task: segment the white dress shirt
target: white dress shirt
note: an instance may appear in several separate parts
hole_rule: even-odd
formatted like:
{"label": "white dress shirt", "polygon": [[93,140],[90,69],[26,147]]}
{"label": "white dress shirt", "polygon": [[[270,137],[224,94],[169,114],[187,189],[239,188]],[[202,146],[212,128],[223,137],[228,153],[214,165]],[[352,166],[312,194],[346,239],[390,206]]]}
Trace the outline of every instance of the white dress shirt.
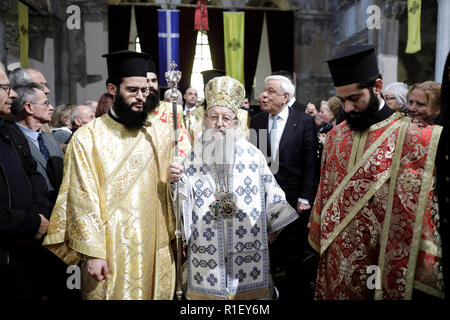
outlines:
{"label": "white dress shirt", "polygon": [[194,107],[189,108],[185,106],[183,113],[184,116],[186,116],[188,112],[190,113],[194,111],[195,109],[196,111],[197,105],[192,106]]}
{"label": "white dress shirt", "polygon": [[[271,158],[275,158],[278,153],[279,145],[285,126],[286,125],[289,114],[289,109],[286,105],[278,115],[279,117],[277,121],[277,134],[275,138],[275,145],[270,147],[273,147],[274,153]],[[273,121],[273,115],[270,115],[269,118],[268,129],[269,127],[269,134],[272,127]]]}
{"label": "white dress shirt", "polygon": [[293,107],[291,106],[295,103],[296,99],[297,98],[293,97],[287,102],[287,106],[289,107]]}

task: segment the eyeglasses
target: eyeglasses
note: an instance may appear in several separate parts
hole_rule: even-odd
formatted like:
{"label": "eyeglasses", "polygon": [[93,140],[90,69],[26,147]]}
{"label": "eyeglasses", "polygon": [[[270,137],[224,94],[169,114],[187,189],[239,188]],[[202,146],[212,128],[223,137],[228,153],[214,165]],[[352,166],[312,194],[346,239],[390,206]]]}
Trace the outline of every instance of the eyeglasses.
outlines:
{"label": "eyeglasses", "polygon": [[278,93],[275,89],[270,88],[264,91],[266,92],[266,93],[271,96],[280,96],[284,95],[282,93]]}
{"label": "eyeglasses", "polygon": [[232,122],[235,118],[234,116],[228,115],[221,115],[213,114],[209,116],[207,114],[208,120],[209,118],[212,122],[217,123],[219,119],[220,118],[221,118],[223,123],[226,124],[228,124]]}
{"label": "eyeglasses", "polygon": [[4,91],[5,89],[5,92],[9,95],[11,88],[11,84],[0,84],[0,86]]}
{"label": "eyeglasses", "polygon": [[39,105],[45,105],[47,108],[50,104],[49,101],[46,101],[42,103],[31,102],[32,104]]}
{"label": "eyeglasses", "polygon": [[126,90],[132,95],[136,96],[141,92],[143,96],[145,96],[149,94],[149,88],[147,87],[143,88],[133,87],[126,87]]}

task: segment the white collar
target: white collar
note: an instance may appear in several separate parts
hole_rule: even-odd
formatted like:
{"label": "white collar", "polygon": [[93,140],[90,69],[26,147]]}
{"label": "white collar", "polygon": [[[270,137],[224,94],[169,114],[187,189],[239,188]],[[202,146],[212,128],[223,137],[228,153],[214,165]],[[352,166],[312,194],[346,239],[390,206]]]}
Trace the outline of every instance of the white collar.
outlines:
{"label": "white collar", "polygon": [[295,103],[296,99],[297,98],[293,97],[288,101],[287,106],[289,107],[293,107],[291,106]]}
{"label": "white collar", "polygon": [[[286,121],[289,115],[289,108],[286,104],[283,109],[277,114],[281,119]],[[272,115],[272,119],[273,121],[273,116],[275,115]]]}

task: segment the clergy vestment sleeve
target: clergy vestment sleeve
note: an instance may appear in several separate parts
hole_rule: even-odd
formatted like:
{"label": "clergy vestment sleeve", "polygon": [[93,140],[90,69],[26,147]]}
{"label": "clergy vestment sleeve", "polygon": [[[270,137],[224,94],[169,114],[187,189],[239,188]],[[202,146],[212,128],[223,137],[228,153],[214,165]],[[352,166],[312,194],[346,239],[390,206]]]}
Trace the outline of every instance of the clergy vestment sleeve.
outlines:
{"label": "clergy vestment sleeve", "polygon": [[269,234],[279,231],[290,223],[297,219],[299,217],[295,209],[286,201],[286,197],[284,192],[276,181],[268,166],[264,163],[264,158],[261,153],[261,159],[260,164],[263,169],[263,173],[261,177],[262,183],[264,185],[265,195],[266,219],[267,219],[268,233]]}
{"label": "clergy vestment sleeve", "polygon": [[[98,167],[95,163],[95,155],[92,151],[92,145],[87,139],[79,140],[76,133],[69,143],[66,153],[65,172],[63,181],[53,213],[47,236],[44,242],[45,245],[52,245],[49,249],[53,251],[67,263],[77,263],[81,254],[106,259],[104,226],[99,201],[99,189],[97,171]],[[79,254],[74,256],[72,250]],[[54,246],[59,243],[63,247]]]}

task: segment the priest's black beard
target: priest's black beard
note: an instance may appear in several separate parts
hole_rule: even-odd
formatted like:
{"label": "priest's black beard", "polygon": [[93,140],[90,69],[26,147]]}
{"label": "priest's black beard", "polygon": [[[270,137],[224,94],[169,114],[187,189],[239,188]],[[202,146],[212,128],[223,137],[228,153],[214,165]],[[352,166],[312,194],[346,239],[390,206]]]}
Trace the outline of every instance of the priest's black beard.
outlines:
{"label": "priest's black beard", "polygon": [[[367,108],[361,112],[357,112],[353,111],[349,113],[344,113],[344,116],[347,123],[351,130],[359,132],[362,132],[368,129],[369,127],[377,122],[377,118],[376,114],[378,111],[380,103],[372,88],[369,89],[370,95],[370,99]],[[359,114],[359,117],[351,117],[352,114]]]}
{"label": "priest's black beard", "polygon": [[148,115],[151,111],[155,109],[159,101],[158,97],[154,89],[149,91],[149,94],[146,99],[144,103],[143,109],[139,111],[135,111],[130,108],[137,102],[130,105],[126,102],[120,91],[118,86],[117,94],[113,104],[114,111],[122,124],[129,129],[138,129],[142,128],[146,120]]}

